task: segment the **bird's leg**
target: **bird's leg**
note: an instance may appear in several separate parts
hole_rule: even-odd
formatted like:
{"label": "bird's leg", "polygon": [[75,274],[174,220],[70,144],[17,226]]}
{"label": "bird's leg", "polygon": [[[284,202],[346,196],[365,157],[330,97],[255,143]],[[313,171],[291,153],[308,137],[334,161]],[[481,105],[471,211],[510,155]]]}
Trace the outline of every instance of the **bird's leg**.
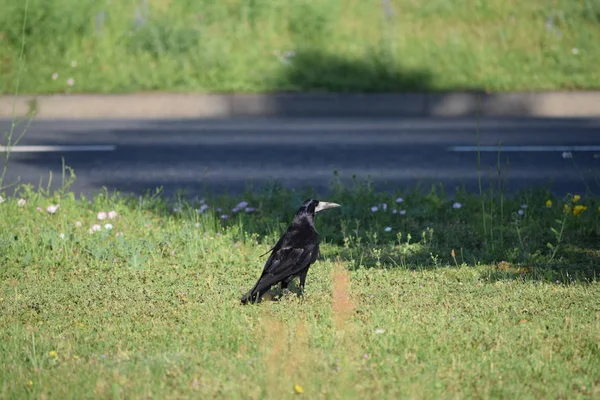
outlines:
{"label": "bird's leg", "polygon": [[303,297],[304,291],[305,283],[307,275],[308,270],[306,269],[299,275],[300,285],[300,293]]}

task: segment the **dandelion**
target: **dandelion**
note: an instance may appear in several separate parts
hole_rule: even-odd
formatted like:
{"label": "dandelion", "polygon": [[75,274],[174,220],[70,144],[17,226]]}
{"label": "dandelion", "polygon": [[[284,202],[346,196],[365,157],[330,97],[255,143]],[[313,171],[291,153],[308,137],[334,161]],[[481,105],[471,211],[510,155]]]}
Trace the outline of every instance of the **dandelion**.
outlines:
{"label": "dandelion", "polygon": [[244,211],[247,213],[251,213],[255,212],[255,208],[250,207],[246,207]]}
{"label": "dandelion", "polygon": [[75,80],[73,78],[69,78],[67,81],[67,85],[69,86],[73,86],[75,84]]}
{"label": "dandelion", "polygon": [[55,214],[59,207],[59,205],[49,205],[46,209],[47,212],[51,214]]}
{"label": "dandelion", "polygon": [[378,211],[378,207],[376,206],[372,206],[371,208],[371,212],[376,212]]}
{"label": "dandelion", "polygon": [[385,227],[384,231],[387,232],[391,232],[392,230],[393,229],[389,226],[387,227]]}
{"label": "dandelion", "polygon": [[401,215],[406,215],[406,210],[400,210],[399,213]]}
{"label": "dandelion", "polygon": [[108,217],[109,219],[113,219],[117,217],[117,215],[118,215],[116,211],[113,210],[108,213]]}
{"label": "dandelion", "polygon": [[52,74],[52,78],[53,80],[57,80],[59,78],[59,74],[55,72],[55,73]]}
{"label": "dandelion", "polygon": [[25,206],[27,202],[25,199],[19,199],[17,203],[18,206],[21,207]]}
{"label": "dandelion", "polygon": [[562,154],[562,158],[565,159],[571,159],[572,157],[572,153],[570,152],[563,152]]}
{"label": "dandelion", "polygon": [[576,205],[573,209],[573,216],[578,216],[583,212],[587,210],[587,206],[581,205]]}
{"label": "dandelion", "polygon": [[549,199],[548,199],[545,204],[547,208],[551,208],[552,206],[552,201]]}
{"label": "dandelion", "polygon": [[403,202],[405,200],[401,197],[399,197],[394,201],[399,204]]}
{"label": "dandelion", "polygon": [[298,384],[294,384],[293,388],[296,393],[298,394],[302,394],[304,392],[303,388],[299,385]]}
{"label": "dandelion", "polygon": [[73,60],[71,63],[71,67],[75,68],[76,66],[77,68],[78,63],[77,65],[77,61]]}
{"label": "dandelion", "polygon": [[456,201],[453,205],[453,208],[456,209],[460,209],[462,207],[461,203],[457,202]]}
{"label": "dandelion", "polygon": [[104,228],[107,230],[111,230],[113,227],[113,225],[109,223],[108,223],[104,225]]}
{"label": "dandelion", "polygon": [[49,352],[49,356],[54,357],[52,358],[57,358],[58,356],[56,351],[53,350]]}
{"label": "dandelion", "polygon": [[385,329],[379,328],[378,327],[375,331],[376,334],[381,334],[385,333]]}
{"label": "dandelion", "polygon": [[581,196],[576,194],[575,196],[574,194],[572,201],[573,203],[577,203],[581,198]]}
{"label": "dandelion", "polygon": [[92,226],[89,231],[91,233],[95,233],[93,232],[100,231],[102,229],[100,225],[99,224],[96,224],[92,225]]}
{"label": "dandelion", "polygon": [[97,214],[97,219],[101,221],[107,219],[108,217],[107,213],[103,211]]}

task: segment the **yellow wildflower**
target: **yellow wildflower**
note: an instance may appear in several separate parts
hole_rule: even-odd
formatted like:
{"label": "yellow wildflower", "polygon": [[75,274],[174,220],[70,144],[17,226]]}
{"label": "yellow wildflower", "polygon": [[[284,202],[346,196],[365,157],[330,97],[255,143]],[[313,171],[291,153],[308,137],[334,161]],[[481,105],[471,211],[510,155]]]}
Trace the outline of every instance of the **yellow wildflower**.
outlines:
{"label": "yellow wildflower", "polygon": [[57,356],[57,352],[53,350],[49,352],[49,355],[52,357],[56,358]]}
{"label": "yellow wildflower", "polygon": [[548,199],[545,204],[546,204],[547,209],[548,208],[551,208],[552,206],[552,201],[549,199]]}
{"label": "yellow wildflower", "polygon": [[576,205],[573,210],[573,214],[574,216],[578,216],[584,211],[587,209],[587,206],[581,205]]}
{"label": "yellow wildflower", "polygon": [[300,385],[296,384],[294,384],[294,390],[297,394],[301,394],[303,393],[303,389]]}
{"label": "yellow wildflower", "polygon": [[29,386],[33,386],[33,384],[32,380],[29,380],[28,383]]}
{"label": "yellow wildflower", "polygon": [[581,196],[579,195],[574,195],[573,198],[573,203],[577,203],[580,200]]}

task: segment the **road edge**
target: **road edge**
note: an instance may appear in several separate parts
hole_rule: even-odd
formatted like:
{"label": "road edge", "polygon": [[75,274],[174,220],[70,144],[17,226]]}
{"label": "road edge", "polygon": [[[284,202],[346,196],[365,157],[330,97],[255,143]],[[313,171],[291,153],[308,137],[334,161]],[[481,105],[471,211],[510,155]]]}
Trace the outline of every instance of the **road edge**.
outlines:
{"label": "road edge", "polygon": [[23,117],[34,113],[37,119],[124,119],[128,118],[143,119],[184,119],[254,117],[455,117],[474,116],[478,115],[490,117],[551,117],[576,118],[600,116],[600,91],[574,91],[570,92],[529,92],[483,93],[456,92],[444,93],[387,93],[365,94],[309,93],[217,94],[174,93],[92,94],[0,96],[0,118]]}

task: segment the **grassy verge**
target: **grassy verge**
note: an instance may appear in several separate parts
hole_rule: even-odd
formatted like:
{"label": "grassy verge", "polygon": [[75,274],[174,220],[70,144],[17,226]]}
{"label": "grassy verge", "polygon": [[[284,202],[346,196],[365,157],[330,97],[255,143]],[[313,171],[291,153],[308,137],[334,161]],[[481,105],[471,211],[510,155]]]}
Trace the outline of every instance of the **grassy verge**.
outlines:
{"label": "grassy verge", "polygon": [[[30,0],[25,38],[27,67],[21,89],[22,93],[61,93],[96,92],[107,93],[162,90],[175,91],[231,92],[327,90],[340,91],[381,91],[483,89],[492,91],[581,89],[600,88],[600,47],[600,6],[593,0],[470,1],[354,0],[287,1],[281,0],[211,0],[177,2],[168,0],[124,1]],[[13,94],[19,62],[15,56],[21,46],[25,2],[0,0],[0,92]]]}
{"label": "grassy verge", "polygon": [[301,392],[310,398],[493,398],[592,398],[600,395],[600,312],[597,274],[600,270],[600,212],[598,199],[583,196],[556,200],[541,192],[528,192],[509,199],[460,193],[452,201],[433,191],[426,196],[410,192],[391,194],[375,193],[366,184],[347,189],[334,185],[329,200],[343,204],[343,208],[320,215],[317,223],[324,242],[321,260],[309,272],[305,300],[292,296],[247,307],[239,306],[239,296],[256,280],[265,258],[260,258],[286,226],[300,201],[313,193],[293,193],[277,187],[240,198],[208,198],[191,203],[147,197],[123,199],[102,194],[92,199],[75,199],[72,194],[52,194],[23,187],[0,204],[0,398],[180,398],[184,397],[289,398]]}

